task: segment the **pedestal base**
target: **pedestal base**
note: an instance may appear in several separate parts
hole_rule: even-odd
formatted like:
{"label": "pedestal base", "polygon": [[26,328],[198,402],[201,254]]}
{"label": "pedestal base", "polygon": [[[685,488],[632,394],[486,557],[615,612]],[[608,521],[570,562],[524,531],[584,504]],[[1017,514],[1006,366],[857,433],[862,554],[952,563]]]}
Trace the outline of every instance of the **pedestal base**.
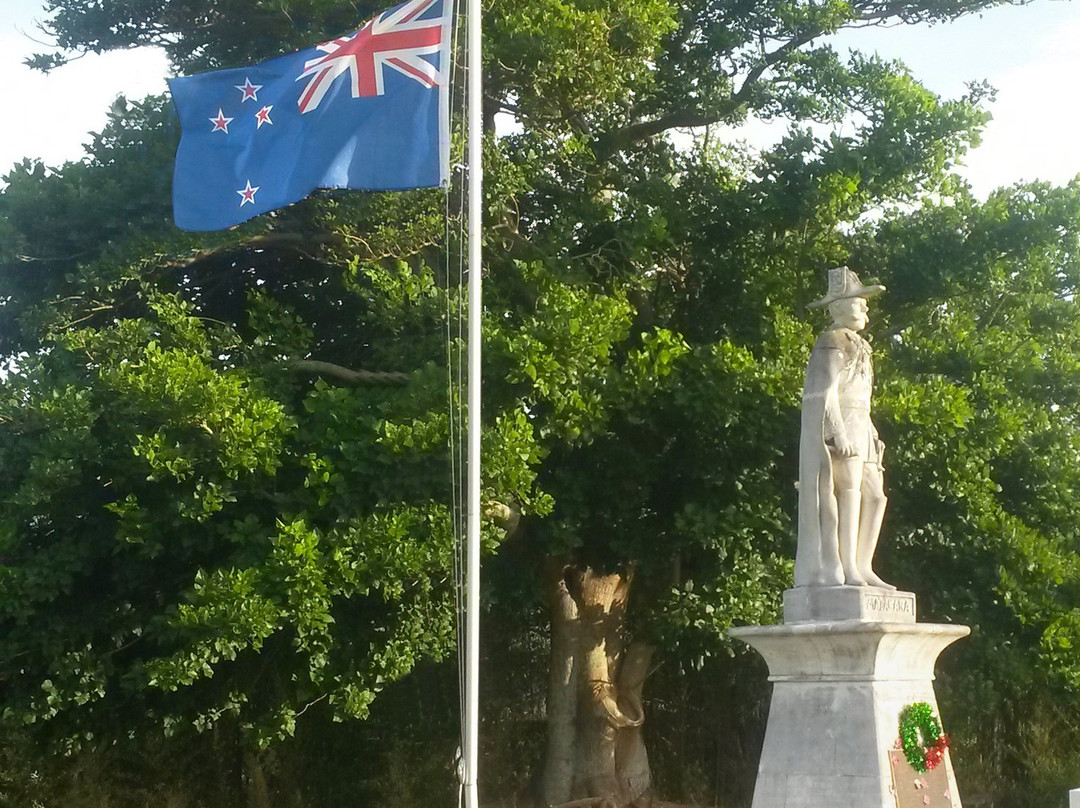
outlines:
{"label": "pedestal base", "polygon": [[916,598],[914,593],[877,587],[863,586],[837,586],[833,587],[800,587],[786,590],[783,595],[784,624],[842,620],[867,620],[897,623],[916,623]]}
{"label": "pedestal base", "polygon": [[[944,787],[935,786],[934,793],[917,777],[901,774],[894,787],[891,754],[898,740],[898,715],[904,706],[925,701],[938,711],[932,684],[935,660],[945,647],[969,633],[967,626],[836,620],[732,629],[730,634],[752,645],[766,660],[774,687],[752,808],[904,808],[909,805],[961,807],[951,763],[946,753]],[[918,791],[916,803],[906,790]]]}

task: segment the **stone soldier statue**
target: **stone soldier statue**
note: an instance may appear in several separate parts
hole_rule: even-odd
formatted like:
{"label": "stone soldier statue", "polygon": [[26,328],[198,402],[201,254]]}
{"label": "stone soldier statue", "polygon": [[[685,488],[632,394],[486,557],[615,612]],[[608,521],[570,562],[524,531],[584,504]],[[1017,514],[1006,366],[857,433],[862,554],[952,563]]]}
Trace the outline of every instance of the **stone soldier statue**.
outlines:
{"label": "stone soldier statue", "polygon": [[798,545],[795,566],[795,586],[868,585],[896,589],[874,574],[872,562],[886,505],[884,492],[882,457],[884,448],[871,419],[872,370],[871,347],[858,333],[868,325],[868,298],[884,291],[883,285],[864,286],[852,270],[841,267],[828,270],[828,294],[810,307],[827,307],[834,324],[819,336],[808,363],[803,396],[800,450]]}

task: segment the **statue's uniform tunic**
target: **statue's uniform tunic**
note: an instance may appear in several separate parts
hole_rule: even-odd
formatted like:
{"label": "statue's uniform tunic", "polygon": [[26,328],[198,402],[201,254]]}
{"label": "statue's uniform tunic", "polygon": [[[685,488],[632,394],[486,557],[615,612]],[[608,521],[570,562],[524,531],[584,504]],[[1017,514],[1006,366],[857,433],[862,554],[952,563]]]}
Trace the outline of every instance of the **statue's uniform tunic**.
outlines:
{"label": "statue's uniform tunic", "polygon": [[[822,345],[822,349],[839,347],[844,357],[844,365],[840,375],[838,390],[840,413],[844,426],[844,433],[856,450],[856,457],[881,467],[883,448],[870,416],[873,375],[870,344],[855,332],[845,328],[835,328],[820,336],[815,348]],[[826,431],[824,436],[826,444],[831,444],[835,433]]]}
{"label": "statue's uniform tunic", "polygon": [[[834,584],[844,582],[838,556],[837,517],[833,481],[832,460],[829,449],[838,435],[844,435],[854,448],[858,459],[881,468],[883,448],[870,417],[870,404],[873,380],[870,344],[852,329],[836,326],[825,331],[815,343],[807,369],[803,398],[800,457],[799,512],[799,537],[796,561],[796,586],[821,583]],[[842,367],[834,378],[825,365],[834,358],[833,351],[839,351]]]}

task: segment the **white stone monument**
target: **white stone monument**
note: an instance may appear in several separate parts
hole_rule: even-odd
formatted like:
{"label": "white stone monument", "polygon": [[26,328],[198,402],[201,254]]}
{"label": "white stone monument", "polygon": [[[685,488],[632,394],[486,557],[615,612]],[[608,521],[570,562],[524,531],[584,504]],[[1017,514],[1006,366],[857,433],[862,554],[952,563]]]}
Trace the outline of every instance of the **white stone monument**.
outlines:
{"label": "white stone monument", "polygon": [[1075,789],[1070,791],[1070,808],[1080,808],[1080,789]]}
{"label": "white stone monument", "polygon": [[834,323],[816,342],[807,368],[800,447],[799,529],[794,588],[785,592],[783,625],[739,627],[729,633],[753,646],[767,661],[774,689],[752,808],[962,808],[947,750],[937,766],[926,772],[912,768],[899,745],[899,719],[904,708],[922,702],[939,714],[933,686],[935,660],[944,648],[970,632],[965,626],[916,623],[916,595],[898,590],[880,579],[871,567],[886,504],[883,485],[883,447],[869,414],[873,378],[870,345],[857,333],[867,326],[867,298],[884,291],[884,287],[863,285],[853,271],[843,267],[830,270],[828,296],[812,305],[828,307]]}

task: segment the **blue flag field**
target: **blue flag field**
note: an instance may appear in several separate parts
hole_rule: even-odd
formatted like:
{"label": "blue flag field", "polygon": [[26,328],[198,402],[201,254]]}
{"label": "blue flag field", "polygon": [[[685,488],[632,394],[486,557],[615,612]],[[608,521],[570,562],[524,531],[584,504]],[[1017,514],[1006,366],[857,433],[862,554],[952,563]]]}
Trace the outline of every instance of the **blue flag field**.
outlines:
{"label": "blue flag field", "polygon": [[441,186],[448,182],[449,150],[449,0],[410,0],[375,17],[354,34],[252,66],[171,79],[169,84],[181,125],[181,139],[176,158],[173,188],[175,224],[186,230],[208,231],[230,228],[257,215],[297,202],[319,188],[394,190]]}

